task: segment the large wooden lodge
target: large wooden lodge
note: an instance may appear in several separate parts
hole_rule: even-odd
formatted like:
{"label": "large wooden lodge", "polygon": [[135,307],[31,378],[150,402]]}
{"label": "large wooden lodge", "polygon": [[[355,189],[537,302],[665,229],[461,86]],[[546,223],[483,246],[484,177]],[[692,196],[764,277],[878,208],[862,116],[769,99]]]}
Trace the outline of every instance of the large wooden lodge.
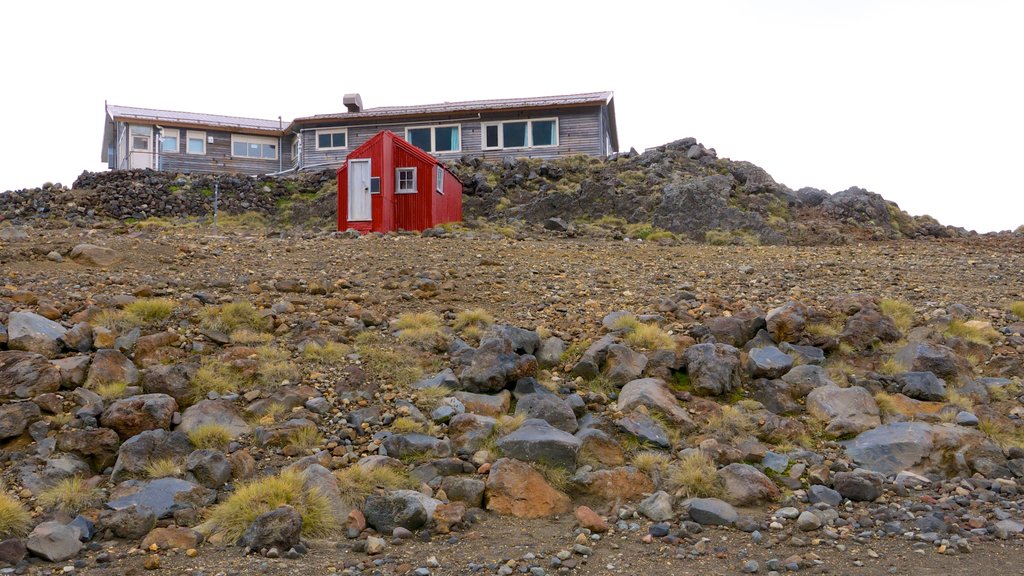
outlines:
{"label": "large wooden lodge", "polygon": [[184,173],[222,173],[267,174],[309,169],[340,168],[350,153],[381,131],[391,131],[411,144],[443,161],[465,156],[489,158],[513,157],[551,157],[579,154],[603,157],[618,151],[613,94],[609,91],[556,96],[458,102],[410,106],[364,108],[359,94],[344,95],[345,112],[316,115],[284,121],[106,105],[102,159],[112,170],[145,168]]}

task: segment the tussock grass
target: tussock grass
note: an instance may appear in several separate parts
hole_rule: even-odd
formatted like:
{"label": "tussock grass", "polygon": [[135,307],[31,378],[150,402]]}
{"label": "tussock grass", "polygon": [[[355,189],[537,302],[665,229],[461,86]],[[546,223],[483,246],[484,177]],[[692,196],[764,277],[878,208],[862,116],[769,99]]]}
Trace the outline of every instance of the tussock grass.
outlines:
{"label": "tussock grass", "polygon": [[628,333],[634,331],[637,327],[643,325],[633,313],[626,313],[616,318],[611,324],[612,331],[620,331]]}
{"label": "tussock grass", "polygon": [[606,397],[618,391],[618,387],[608,376],[601,374],[587,382],[586,386],[591,392],[596,393],[604,394]]}
{"label": "tussock grass", "polygon": [[438,407],[443,399],[451,395],[452,391],[445,387],[429,387],[416,390],[413,399],[416,406],[424,410],[431,411]]}
{"label": "tussock grass", "polygon": [[248,328],[239,328],[230,333],[230,340],[236,344],[247,345],[268,344],[273,338],[272,334],[252,330]]}
{"label": "tussock grass", "polygon": [[61,412],[48,417],[48,420],[54,429],[59,429],[72,422],[75,418],[74,414],[69,412]]}
{"label": "tussock grass", "polygon": [[825,364],[826,371],[830,379],[838,384],[843,383],[848,381],[847,375],[852,374],[856,371],[855,367],[849,363],[837,357],[833,356],[828,359]]}
{"label": "tussock grass", "polygon": [[520,428],[527,418],[525,414],[519,414],[517,415],[503,415],[496,419],[494,430],[494,435],[497,439],[513,432]]}
{"label": "tussock grass", "polygon": [[833,338],[838,336],[844,330],[844,324],[842,320],[836,320],[829,322],[816,322],[808,323],[805,327],[805,332],[812,337],[827,338]]}
{"label": "tussock grass", "polygon": [[150,461],[144,466],[144,472],[147,477],[153,479],[168,477],[176,477],[183,473],[181,463],[172,458],[163,458]]}
{"label": "tussock grass", "polygon": [[697,452],[688,455],[672,464],[667,471],[666,482],[671,491],[688,498],[711,497],[720,496],[724,490],[717,476],[715,465],[707,455]]}
{"label": "tussock grass", "polygon": [[29,531],[31,527],[31,515],[20,502],[18,499],[12,496],[5,491],[0,491],[0,535],[25,536]]}
{"label": "tussock grass", "polygon": [[215,449],[225,451],[233,438],[229,427],[217,423],[211,422],[198,425],[187,432],[187,436],[196,449]]}
{"label": "tussock grass", "polygon": [[974,402],[967,396],[962,394],[956,389],[950,386],[947,390],[947,394],[946,403],[963,411],[972,411],[974,407]]}
{"label": "tussock grass", "polygon": [[652,450],[642,450],[633,454],[630,459],[630,463],[639,470],[649,475],[664,472],[668,467],[671,462],[671,456],[663,452]]}
{"label": "tussock grass", "polygon": [[289,359],[288,353],[267,347],[261,347],[257,352],[259,359],[257,370],[257,383],[265,388],[272,389],[286,383],[294,383],[298,382],[302,374],[297,365]]}
{"label": "tussock grass", "polygon": [[105,400],[112,400],[119,399],[124,397],[128,386],[126,382],[119,380],[114,380],[116,381],[104,382],[99,384],[94,387],[94,391]]}
{"label": "tussock grass", "polygon": [[205,309],[201,315],[201,326],[227,334],[231,334],[240,329],[247,329],[254,332],[267,332],[271,328],[269,319],[261,315],[259,311],[249,302],[242,301],[229,303],[222,306]]}
{"label": "tussock grass", "polygon": [[421,433],[425,434],[430,432],[430,427],[427,423],[418,421],[410,417],[405,416],[401,416],[392,421],[390,428],[391,432],[395,434],[417,433]]}
{"label": "tussock grass", "polygon": [[722,441],[728,442],[752,434],[755,428],[755,424],[749,416],[734,406],[724,405],[718,413],[711,415],[703,428],[704,432]]}
{"label": "tussock grass", "polygon": [[913,326],[915,315],[914,307],[910,304],[904,301],[891,299],[882,299],[879,307],[881,312],[892,319],[897,328],[904,333],[910,330]]}
{"label": "tussock grass", "polygon": [[984,345],[990,345],[1000,339],[1000,333],[993,329],[990,324],[983,322],[952,320],[944,333],[948,337],[953,337],[962,339],[972,343]]}
{"label": "tussock grass", "polygon": [[368,469],[358,465],[353,465],[335,473],[342,498],[350,505],[361,506],[366,497],[370,495],[376,489],[392,490],[403,489],[414,489],[418,487],[418,482],[411,478],[406,470],[388,466],[378,466]]}
{"label": "tussock grass", "polygon": [[99,312],[92,320],[92,324],[98,326],[120,333],[133,328],[137,326],[124,310],[110,309],[106,309]]}
{"label": "tussock grass", "polygon": [[654,323],[648,324],[640,322],[633,314],[624,314],[615,320],[612,325],[613,330],[624,332],[623,338],[626,343],[635,348],[646,350],[670,350],[675,348],[675,343],[671,336]]}
{"label": "tussock grass", "polygon": [[73,476],[62,480],[41,492],[38,497],[38,503],[47,510],[61,511],[73,517],[85,509],[97,506],[103,501],[102,491],[95,487],[89,486],[81,476]]}
{"label": "tussock grass", "polygon": [[332,341],[329,341],[322,345],[312,342],[307,343],[303,350],[303,358],[307,361],[324,365],[336,365],[344,362],[345,358],[352,351],[350,347],[340,343]]}
{"label": "tussock grass", "polygon": [[474,308],[476,309],[467,310],[457,313],[453,326],[457,330],[461,331],[469,327],[486,328],[494,323],[494,318],[489,312],[482,308]]}
{"label": "tussock grass", "polygon": [[315,426],[302,426],[295,429],[288,434],[285,445],[291,447],[304,451],[316,449],[323,444],[324,438]]}
{"label": "tussock grass", "polygon": [[1024,430],[1008,422],[987,418],[980,418],[978,428],[1004,449],[1013,448],[1024,448]]}
{"label": "tussock grass", "polygon": [[364,368],[370,377],[379,381],[389,382],[400,388],[406,388],[423,378],[423,370],[408,355],[404,355],[381,345],[379,336],[370,332],[362,332],[356,339],[356,350],[360,356]]}
{"label": "tussock grass", "polygon": [[[259,515],[284,505],[293,506],[302,517],[302,536],[312,538],[327,537],[338,530],[339,522],[333,511],[329,501],[318,489],[304,489],[304,473],[292,470],[284,470],[279,475],[268,476],[240,485],[230,497],[212,509],[209,519],[209,526],[213,532],[224,536],[226,541],[236,542]],[[347,494],[343,488],[342,495]]]}
{"label": "tussock grass", "polygon": [[879,391],[873,396],[881,414],[885,415],[897,413],[898,411],[893,395],[887,393],[883,391]]}
{"label": "tussock grass", "polygon": [[1024,319],[1024,301],[1017,301],[1010,304],[1007,308],[1008,311],[1020,319]]}
{"label": "tussock grass", "polygon": [[589,339],[583,339],[570,343],[565,349],[560,358],[560,362],[563,364],[569,364],[578,362],[586,350],[590,347],[593,342]]}
{"label": "tussock grass", "polygon": [[423,312],[419,313],[407,313],[401,314],[391,327],[398,330],[398,337],[400,341],[422,346],[437,347],[443,344],[445,339],[442,329],[442,320],[438,315],[432,312]]}
{"label": "tussock grass", "polygon": [[881,374],[892,376],[906,372],[907,372],[908,368],[905,364],[894,357],[890,357],[877,366],[876,371]]}
{"label": "tussock grass", "polygon": [[132,319],[140,325],[149,326],[158,325],[169,318],[174,309],[174,301],[164,298],[144,298],[133,301],[124,308],[125,313]]}
{"label": "tussock grass", "polygon": [[532,463],[533,468],[537,470],[544,478],[549,485],[560,492],[567,492],[570,486],[572,474],[566,468],[559,466],[550,465],[539,463]]}
{"label": "tussock grass", "polygon": [[247,384],[246,379],[240,372],[231,365],[212,359],[206,359],[197,371],[190,382],[190,387],[193,397],[196,401],[205,399],[209,392],[215,392],[220,395],[232,394],[238,392],[243,386]]}

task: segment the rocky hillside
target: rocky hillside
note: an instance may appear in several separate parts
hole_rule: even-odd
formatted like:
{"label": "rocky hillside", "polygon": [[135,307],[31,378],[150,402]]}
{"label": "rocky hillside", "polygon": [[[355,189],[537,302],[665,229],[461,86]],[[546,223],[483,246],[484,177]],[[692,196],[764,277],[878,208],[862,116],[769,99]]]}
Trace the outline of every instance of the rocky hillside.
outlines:
{"label": "rocky hillside", "polygon": [[[521,228],[546,228],[578,234],[665,238],[678,237],[716,244],[839,244],[853,240],[964,236],[966,230],[943,226],[928,216],[912,217],[879,195],[855,187],[833,194],[807,187],[794,192],[751,163],[718,158],[715,151],[687,138],[641,153],[629,152],[605,161],[582,156],[547,161],[509,158],[496,163],[467,158],[452,165],[465,184],[464,217],[470,224],[483,221]],[[212,214],[214,189],[219,189],[222,214],[259,213],[283,225],[332,226],[336,210],[334,175],[329,171],[286,177],[192,176],[142,171],[83,173],[70,190],[58,184],[0,194],[0,218],[18,223],[46,218],[52,227],[70,223],[89,227],[101,219],[140,220],[152,217],[207,217]]]}
{"label": "rocky hillside", "polygon": [[[888,573],[898,558],[962,557],[978,572],[1024,534],[1024,362],[1024,302],[1008,302],[1022,268],[1020,245],[953,241],[827,251],[736,247],[729,262],[718,248],[643,243],[625,252],[618,243],[398,236],[284,238],[154,227],[131,234],[26,228],[0,245],[7,278],[0,290],[0,559],[23,573],[60,563],[104,575],[165,567],[171,573],[376,574],[588,574],[597,566],[627,566],[634,573],[654,573],[668,562],[702,562],[708,573],[807,572]],[[902,285],[934,263],[931,282]],[[857,292],[867,285],[908,297]]]}

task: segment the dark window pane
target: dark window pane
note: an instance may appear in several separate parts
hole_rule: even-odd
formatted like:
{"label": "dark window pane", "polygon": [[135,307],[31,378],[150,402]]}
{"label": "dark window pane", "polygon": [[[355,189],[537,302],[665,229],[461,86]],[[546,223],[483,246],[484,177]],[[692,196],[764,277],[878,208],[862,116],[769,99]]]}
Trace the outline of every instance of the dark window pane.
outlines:
{"label": "dark window pane", "polygon": [[499,146],[498,134],[499,134],[497,125],[490,125],[485,128],[486,133],[485,136],[485,147],[494,148]]}
{"label": "dark window pane", "polygon": [[380,193],[380,177],[371,177],[371,193]]}
{"label": "dark window pane", "polygon": [[133,139],[132,149],[137,150],[148,150],[149,144],[149,139],[145,137],[134,136]]}
{"label": "dark window pane", "polygon": [[435,141],[436,151],[454,151],[459,150],[459,131],[458,127],[439,127],[435,129]]}
{"label": "dark window pane", "polygon": [[431,150],[431,128],[419,128],[408,130],[409,142],[425,151],[430,152]]}
{"label": "dark window pane", "polygon": [[329,134],[318,134],[318,148],[328,148],[332,147],[331,139],[333,135]]}
{"label": "dark window pane", "polygon": [[340,133],[334,133],[332,136],[332,143],[334,147],[346,147],[346,133],[342,132]]}
{"label": "dark window pane", "polygon": [[268,159],[276,159],[276,145],[272,144],[263,144],[263,158]]}
{"label": "dark window pane", "polygon": [[526,147],[526,132],[527,122],[511,122],[502,125],[503,131],[503,145],[505,148],[516,147]]}
{"label": "dark window pane", "polygon": [[555,121],[551,120],[537,121],[532,122],[532,146],[546,146],[556,144],[555,127]]}

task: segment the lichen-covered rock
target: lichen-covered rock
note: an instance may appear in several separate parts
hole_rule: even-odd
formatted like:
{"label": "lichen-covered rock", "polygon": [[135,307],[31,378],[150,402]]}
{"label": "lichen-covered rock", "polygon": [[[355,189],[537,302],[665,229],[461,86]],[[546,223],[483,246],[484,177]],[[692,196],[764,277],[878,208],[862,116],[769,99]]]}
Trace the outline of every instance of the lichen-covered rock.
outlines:
{"label": "lichen-covered rock", "polygon": [[723,395],[741,386],[739,350],[734,347],[724,344],[703,343],[692,346],[685,351],[683,356],[690,382],[695,392],[705,395]]}
{"label": "lichen-covered rock", "polygon": [[827,422],[826,432],[831,435],[840,436],[859,433],[876,427],[881,424],[879,409],[873,396],[864,388],[857,386],[842,388],[834,386],[818,387],[811,391],[806,400],[807,411],[813,416]]}

